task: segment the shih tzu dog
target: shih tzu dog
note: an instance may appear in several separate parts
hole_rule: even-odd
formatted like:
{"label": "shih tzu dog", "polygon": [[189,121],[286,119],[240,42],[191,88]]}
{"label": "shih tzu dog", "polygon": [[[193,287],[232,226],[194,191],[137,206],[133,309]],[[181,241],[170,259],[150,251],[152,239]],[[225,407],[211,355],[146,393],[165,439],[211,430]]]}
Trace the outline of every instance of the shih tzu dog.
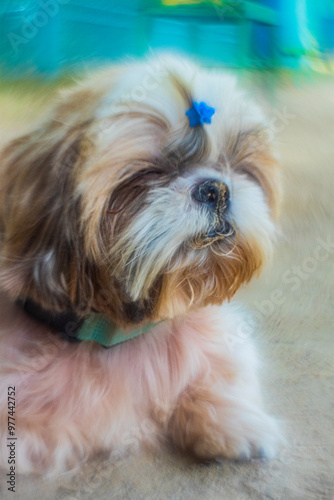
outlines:
{"label": "shih tzu dog", "polygon": [[249,328],[242,309],[230,300],[241,286],[258,273],[271,251],[279,202],[279,170],[271,149],[271,139],[263,113],[236,86],[233,76],[203,70],[187,60],[166,56],[104,69],[60,95],[45,120],[28,133],[8,144],[0,155],[0,285],[1,291],[0,362],[0,464],[7,469],[11,455],[22,473],[60,472],[73,467],[97,452],[119,453],[138,444],[154,446],[166,441],[200,459],[272,457],[280,435],[275,420],[263,411],[256,371],[256,357],[247,334],[236,345],[232,340]]}

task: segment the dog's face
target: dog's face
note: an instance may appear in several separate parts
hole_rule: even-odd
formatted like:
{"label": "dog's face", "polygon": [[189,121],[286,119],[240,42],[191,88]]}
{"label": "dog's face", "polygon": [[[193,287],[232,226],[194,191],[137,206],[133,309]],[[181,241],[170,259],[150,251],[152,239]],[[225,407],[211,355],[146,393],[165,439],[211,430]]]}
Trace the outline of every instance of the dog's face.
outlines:
{"label": "dog's face", "polygon": [[[184,313],[190,308],[219,303],[232,297],[241,284],[248,281],[261,266],[271,247],[279,193],[277,164],[272,156],[265,121],[259,109],[237,90],[233,78],[200,70],[187,61],[167,57],[101,72],[82,86],[64,94],[46,121],[31,133],[9,145],[3,155],[0,219],[3,235],[0,283],[15,296],[28,295],[45,307],[57,310],[73,309],[82,313],[93,309],[107,314],[120,324],[162,319]],[[210,125],[190,127],[186,112],[194,102],[204,101],[216,109]]]}

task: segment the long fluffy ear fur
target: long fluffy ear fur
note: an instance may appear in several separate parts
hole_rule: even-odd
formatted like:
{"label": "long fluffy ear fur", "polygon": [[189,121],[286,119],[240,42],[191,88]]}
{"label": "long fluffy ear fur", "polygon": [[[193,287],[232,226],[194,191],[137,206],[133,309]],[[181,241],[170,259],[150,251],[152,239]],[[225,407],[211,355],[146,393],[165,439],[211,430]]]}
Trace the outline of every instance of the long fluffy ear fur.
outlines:
{"label": "long fluffy ear fur", "polygon": [[[44,123],[30,133],[11,142],[0,155],[1,180],[0,195],[0,229],[1,233],[0,286],[5,289],[15,298],[25,293],[46,307],[50,307],[55,310],[64,310],[76,304],[83,304],[87,301],[85,285],[88,281],[82,279],[88,268],[81,251],[82,245],[79,223],[80,199],[73,198],[73,169],[78,162],[84,161],[84,152],[83,148],[87,149],[87,137],[86,132],[92,119],[93,101],[91,93],[82,89],[64,96],[55,107]],[[80,119],[73,120],[75,105],[81,110]]]}
{"label": "long fluffy ear fur", "polygon": [[226,149],[223,159],[226,157],[229,161],[231,168],[236,172],[244,174],[249,178],[259,184],[262,188],[265,194],[274,220],[278,220],[279,216],[281,200],[281,171],[277,160],[274,156],[272,149],[272,145],[267,131],[260,127],[232,134],[227,138]]}

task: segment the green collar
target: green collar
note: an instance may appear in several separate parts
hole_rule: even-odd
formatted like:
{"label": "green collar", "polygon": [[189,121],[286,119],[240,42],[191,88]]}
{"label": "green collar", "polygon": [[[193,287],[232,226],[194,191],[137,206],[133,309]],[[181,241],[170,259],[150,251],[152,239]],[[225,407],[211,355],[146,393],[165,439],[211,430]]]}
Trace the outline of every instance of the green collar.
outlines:
{"label": "green collar", "polygon": [[153,329],[160,322],[146,324],[140,327],[136,327],[129,331],[122,329],[115,324],[105,315],[95,313],[91,313],[84,321],[77,335],[77,338],[83,341],[95,341],[101,344],[105,347],[112,347],[126,341],[142,335]]}
{"label": "green collar", "polygon": [[18,300],[18,304],[31,316],[35,319],[45,324],[56,332],[59,332],[60,336],[70,342],[91,341],[95,341],[107,348],[115,346],[121,343],[144,334],[148,332],[161,322],[149,323],[139,327],[136,327],[130,330],[125,330],[119,327],[106,316],[98,313],[90,313],[86,318],[82,319],[72,312],[62,313],[55,313],[44,309],[40,305],[28,298],[23,298]]}

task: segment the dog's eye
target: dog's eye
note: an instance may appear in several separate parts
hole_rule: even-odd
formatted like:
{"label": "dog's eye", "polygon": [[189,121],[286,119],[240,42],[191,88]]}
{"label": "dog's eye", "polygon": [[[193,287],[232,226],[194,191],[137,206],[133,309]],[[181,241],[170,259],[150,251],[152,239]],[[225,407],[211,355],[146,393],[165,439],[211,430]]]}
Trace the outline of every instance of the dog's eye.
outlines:
{"label": "dog's eye", "polygon": [[140,206],[144,201],[145,197],[152,186],[154,187],[159,186],[163,186],[167,181],[163,171],[160,169],[151,167],[135,171],[132,176],[125,178],[116,188],[112,193],[110,197],[107,213],[112,214],[116,214],[125,210],[134,205]]}

